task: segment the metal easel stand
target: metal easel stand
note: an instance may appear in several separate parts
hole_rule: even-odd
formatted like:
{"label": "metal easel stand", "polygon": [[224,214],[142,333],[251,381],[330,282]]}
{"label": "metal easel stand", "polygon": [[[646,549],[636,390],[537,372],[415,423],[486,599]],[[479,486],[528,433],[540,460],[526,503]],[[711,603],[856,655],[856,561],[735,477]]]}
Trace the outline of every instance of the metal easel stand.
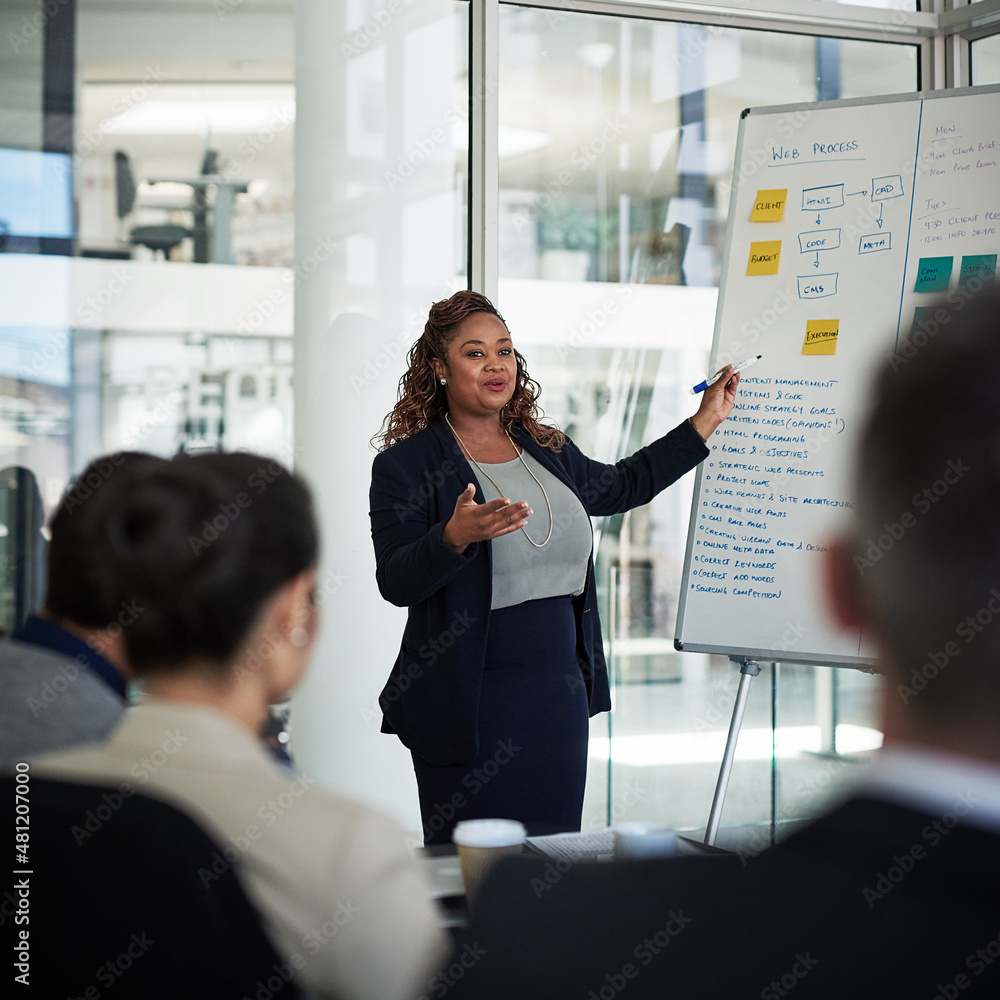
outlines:
{"label": "metal easel stand", "polygon": [[740,665],[740,679],[731,720],[725,749],[704,839],[705,844],[714,846],[721,818],[722,810],[731,774],[738,738],[742,723],[752,678],[759,675],[761,668],[757,662],[746,657],[729,657],[734,662]]}

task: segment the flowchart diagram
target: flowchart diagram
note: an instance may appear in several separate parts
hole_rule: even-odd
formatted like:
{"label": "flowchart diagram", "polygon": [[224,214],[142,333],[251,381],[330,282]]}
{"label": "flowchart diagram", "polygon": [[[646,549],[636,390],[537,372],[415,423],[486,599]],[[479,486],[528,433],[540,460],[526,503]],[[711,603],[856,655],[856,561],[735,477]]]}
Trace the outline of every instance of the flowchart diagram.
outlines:
{"label": "flowchart diagram", "polygon": [[[847,181],[801,188],[797,198],[802,213],[808,213],[812,226],[796,234],[799,259],[810,263],[816,272],[796,276],[796,293],[800,300],[822,299],[838,295],[841,290],[841,270],[834,270],[844,253],[862,255],[893,250],[892,230],[886,225],[893,213],[886,215],[886,204],[904,197],[906,192],[902,174],[896,173],[870,177],[863,189],[847,190]],[[777,275],[780,270],[782,240],[751,240],[747,268],[747,276]],[[749,222],[765,224],[783,222],[790,189],[758,189]],[[802,354],[836,353],[837,320],[816,319],[807,321]],[[878,205],[878,215],[871,211],[850,213],[851,199],[861,199],[857,204]],[[895,223],[903,224],[901,212]]]}
{"label": "flowchart diagram", "polygon": [[[986,252],[950,254],[941,251],[959,241],[981,246],[983,238],[997,237],[1000,226],[1000,198],[988,207],[975,203],[972,193],[981,174],[997,177],[1000,170],[1000,135],[984,121],[983,126],[955,120],[924,124],[912,173],[903,171],[869,175],[857,185],[849,179],[803,186],[800,190],[758,188],[748,220],[753,224],[782,223],[790,199],[806,222],[795,235],[799,267],[815,269],[795,277],[795,293],[800,300],[826,299],[857,291],[844,284],[844,272],[850,269],[849,259],[898,251],[908,254],[908,291],[919,294],[972,290],[996,281],[998,253]],[[784,239],[751,240],[746,275],[755,277],[780,274]],[[800,150],[780,146],[771,150],[776,166],[807,166],[821,161],[800,158]],[[911,334],[926,317],[924,307],[914,306]],[[842,143],[846,151],[861,152],[858,142]],[[807,336],[802,353],[814,353],[814,346]],[[910,176],[921,192],[908,190]],[[856,161],[864,157],[844,157]]]}

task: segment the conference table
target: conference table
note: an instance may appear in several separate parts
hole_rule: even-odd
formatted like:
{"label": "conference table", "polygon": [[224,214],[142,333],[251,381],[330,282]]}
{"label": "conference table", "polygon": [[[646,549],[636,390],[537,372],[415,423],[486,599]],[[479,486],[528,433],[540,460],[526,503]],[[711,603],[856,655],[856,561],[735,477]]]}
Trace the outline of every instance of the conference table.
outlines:
{"label": "conference table", "polygon": [[[454,930],[464,927],[468,919],[468,909],[456,847],[452,844],[427,846],[421,849],[422,863],[431,886],[431,896],[440,906],[442,917],[442,926]],[[571,865],[579,863],[629,863],[615,860],[613,853],[613,829],[609,827],[575,833],[564,833],[541,837],[528,837],[524,851],[550,860],[556,871],[565,871]],[[732,852],[679,835],[676,856],[730,856]]]}

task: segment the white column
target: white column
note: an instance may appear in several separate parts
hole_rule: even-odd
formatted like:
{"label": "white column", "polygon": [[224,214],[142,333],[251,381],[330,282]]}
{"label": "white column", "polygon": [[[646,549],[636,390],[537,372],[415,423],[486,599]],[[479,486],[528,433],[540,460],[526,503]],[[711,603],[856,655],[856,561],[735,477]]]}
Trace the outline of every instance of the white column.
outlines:
{"label": "white column", "polygon": [[296,30],[297,111],[296,115],[295,466],[313,486],[323,535],[322,582],[324,626],[310,672],[292,703],[292,748],[300,767],[326,785],[389,811],[414,832],[420,828],[416,788],[408,753],[394,736],[382,735],[376,699],[397,654],[406,612],[384,603],[376,589],[368,513],[368,493],[373,452],[368,442],[393,404],[407,349],[421,332],[430,302],[456,287],[457,199],[452,131],[454,62],[461,46],[450,0],[425,0],[386,7],[392,18],[348,23],[362,5],[298,0]]}

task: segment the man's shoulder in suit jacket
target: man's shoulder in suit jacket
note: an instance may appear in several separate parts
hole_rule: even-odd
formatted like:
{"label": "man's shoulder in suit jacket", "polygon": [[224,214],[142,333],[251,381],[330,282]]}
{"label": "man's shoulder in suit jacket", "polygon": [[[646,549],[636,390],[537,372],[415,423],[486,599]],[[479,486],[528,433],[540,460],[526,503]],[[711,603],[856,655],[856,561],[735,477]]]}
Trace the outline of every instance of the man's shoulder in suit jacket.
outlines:
{"label": "man's shoulder in suit jacket", "polygon": [[1000,835],[965,824],[957,811],[933,816],[873,798],[854,798],[757,857],[699,858],[569,866],[524,858],[500,865],[486,885],[463,947],[476,961],[449,992],[451,997],[604,1000],[652,998],[852,998],[920,998],[944,1000],[973,996],[1000,997]]}

